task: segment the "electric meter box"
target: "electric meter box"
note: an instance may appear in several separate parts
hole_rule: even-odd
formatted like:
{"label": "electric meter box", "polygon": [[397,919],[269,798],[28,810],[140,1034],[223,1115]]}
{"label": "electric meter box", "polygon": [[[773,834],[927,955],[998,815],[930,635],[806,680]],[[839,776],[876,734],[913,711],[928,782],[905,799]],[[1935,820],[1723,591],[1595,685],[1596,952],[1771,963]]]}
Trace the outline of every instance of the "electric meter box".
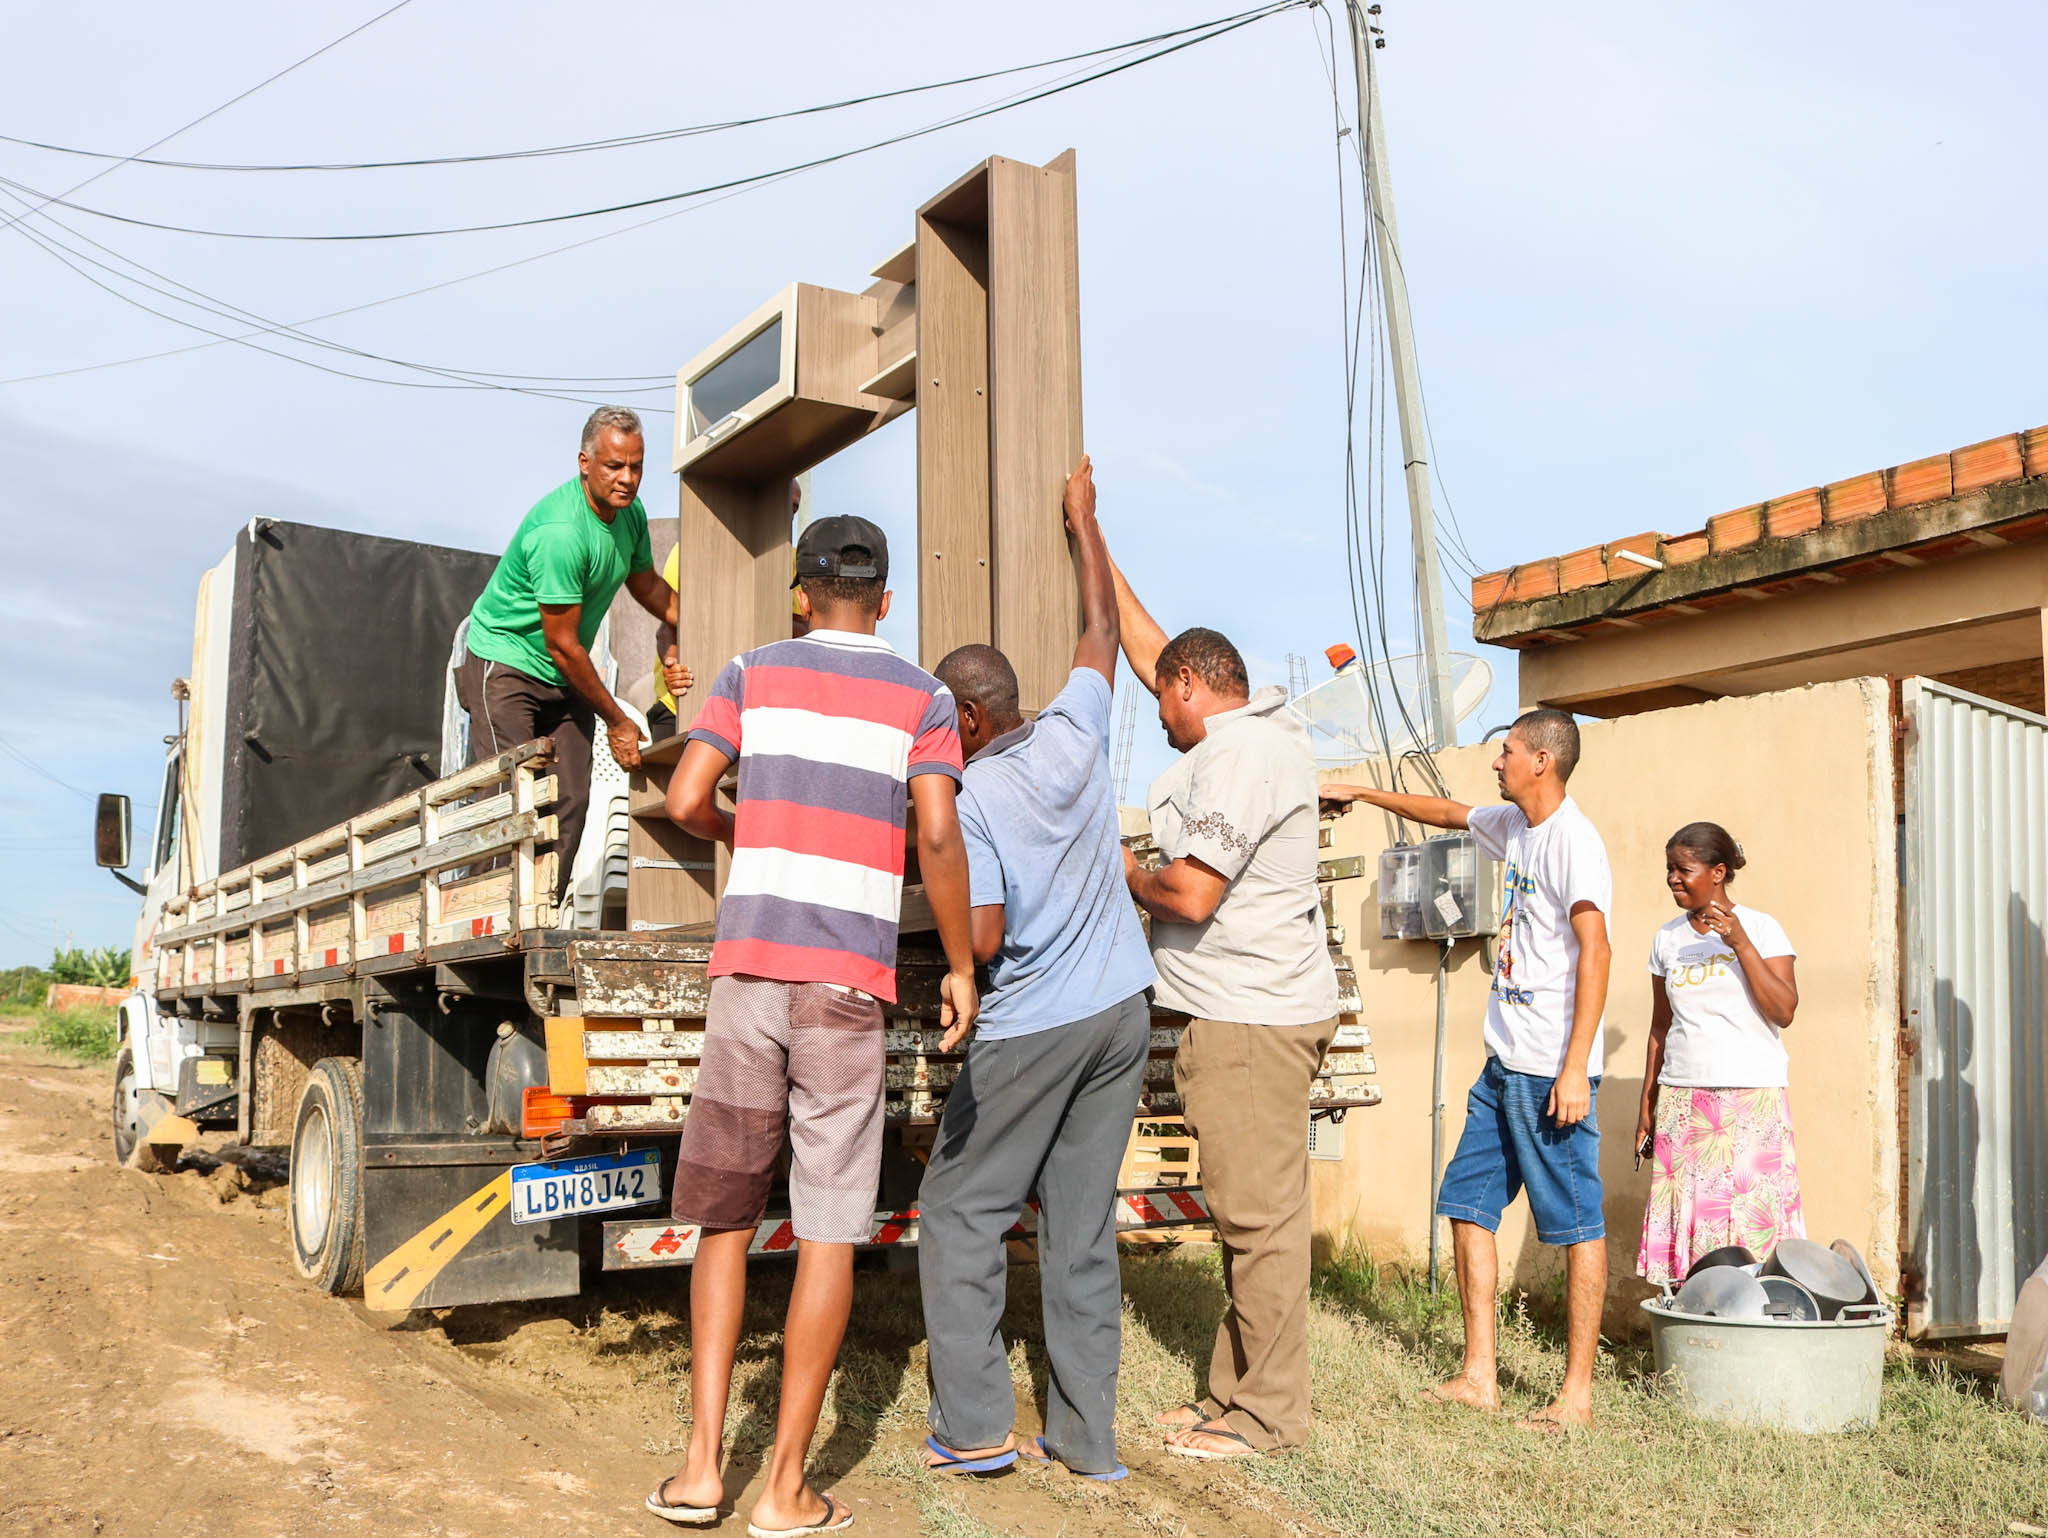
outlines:
{"label": "electric meter box", "polygon": [[1377,872],[1381,939],[1421,939],[1427,937],[1422,906],[1422,845],[1398,845],[1382,851]]}
{"label": "electric meter box", "polygon": [[1422,932],[1427,938],[1450,939],[1496,935],[1500,929],[1501,883],[1498,863],[1481,852],[1470,832],[1460,831],[1428,838],[1420,845],[1416,889]]}

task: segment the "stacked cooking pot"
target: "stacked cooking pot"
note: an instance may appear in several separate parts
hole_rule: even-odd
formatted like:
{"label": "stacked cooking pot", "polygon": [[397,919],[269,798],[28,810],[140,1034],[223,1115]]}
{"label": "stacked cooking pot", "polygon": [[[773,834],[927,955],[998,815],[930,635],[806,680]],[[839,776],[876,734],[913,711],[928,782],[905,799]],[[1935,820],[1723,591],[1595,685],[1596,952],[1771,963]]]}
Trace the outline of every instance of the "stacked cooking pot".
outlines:
{"label": "stacked cooking pot", "polygon": [[1746,1249],[1730,1248],[1701,1257],[1678,1290],[1642,1303],[1651,1323],[1658,1367],[1693,1413],[1713,1420],[1815,1432],[1848,1430],[1876,1423],[1885,1343],[1892,1320],[1858,1251],[1845,1240],[1828,1247],[1803,1239],[1786,1239],[1762,1263]]}

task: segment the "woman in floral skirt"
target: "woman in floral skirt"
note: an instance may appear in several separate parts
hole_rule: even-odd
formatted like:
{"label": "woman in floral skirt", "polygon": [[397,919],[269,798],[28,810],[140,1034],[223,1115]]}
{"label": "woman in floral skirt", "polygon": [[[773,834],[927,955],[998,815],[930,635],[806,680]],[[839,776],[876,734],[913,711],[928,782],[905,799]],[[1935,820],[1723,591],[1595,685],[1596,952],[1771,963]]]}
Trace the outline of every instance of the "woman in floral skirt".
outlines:
{"label": "woman in floral skirt", "polygon": [[1783,1237],[1805,1237],[1787,1091],[1788,1056],[1779,1034],[1792,1023],[1798,1000],[1793,947],[1777,920],[1732,901],[1727,889],[1746,862],[1741,846],[1719,825],[1701,821],[1680,829],[1666,844],[1667,884],[1682,913],[1660,929],[1653,941],[1649,969],[1656,976],[1643,1091],[1634,1147],[1654,1161],[1638,1264],[1639,1274],[1652,1283],[1683,1281],[1698,1257],[1724,1246],[1741,1245],[1763,1259]]}

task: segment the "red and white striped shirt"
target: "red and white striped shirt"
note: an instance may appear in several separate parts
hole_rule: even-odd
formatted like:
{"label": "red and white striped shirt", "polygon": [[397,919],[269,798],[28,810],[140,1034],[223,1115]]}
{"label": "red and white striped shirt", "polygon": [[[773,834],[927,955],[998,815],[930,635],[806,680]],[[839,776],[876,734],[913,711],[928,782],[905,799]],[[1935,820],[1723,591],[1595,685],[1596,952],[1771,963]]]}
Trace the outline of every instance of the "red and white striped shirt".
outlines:
{"label": "red and white striped shirt", "polygon": [[959,782],[963,765],[954,702],[946,687],[873,635],[819,630],[742,654],[722,669],[688,736],[715,746],[738,764],[734,849],[707,973],[838,984],[894,1002],[897,935],[903,877],[907,780],[920,774],[943,773]]}

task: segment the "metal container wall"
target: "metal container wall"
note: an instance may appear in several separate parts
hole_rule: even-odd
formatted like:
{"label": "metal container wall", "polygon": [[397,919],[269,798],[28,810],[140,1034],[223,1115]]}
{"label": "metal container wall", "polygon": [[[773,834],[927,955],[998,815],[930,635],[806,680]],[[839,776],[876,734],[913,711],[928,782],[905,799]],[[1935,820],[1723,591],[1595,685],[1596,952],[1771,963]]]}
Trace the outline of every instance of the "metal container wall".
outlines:
{"label": "metal container wall", "polygon": [[2007,1328],[2022,1281],[2048,1252],[2048,891],[2048,719],[1917,678],[1901,686],[1908,733],[1902,848],[1906,942],[1904,998],[1909,1047],[1907,1247],[1924,1295],[1909,1302],[1909,1334],[1932,1337],[1992,1334]]}
{"label": "metal container wall", "polygon": [[1664,1299],[1648,1299],[1639,1306],[1650,1319],[1657,1370],[1689,1412],[1703,1419],[1734,1425],[1765,1427],[1808,1433],[1837,1433],[1872,1428],[1879,1418],[1886,1343],[1894,1318],[1883,1306],[1851,1307],[1839,1321],[1798,1321],[1704,1317],[1683,1313]]}

